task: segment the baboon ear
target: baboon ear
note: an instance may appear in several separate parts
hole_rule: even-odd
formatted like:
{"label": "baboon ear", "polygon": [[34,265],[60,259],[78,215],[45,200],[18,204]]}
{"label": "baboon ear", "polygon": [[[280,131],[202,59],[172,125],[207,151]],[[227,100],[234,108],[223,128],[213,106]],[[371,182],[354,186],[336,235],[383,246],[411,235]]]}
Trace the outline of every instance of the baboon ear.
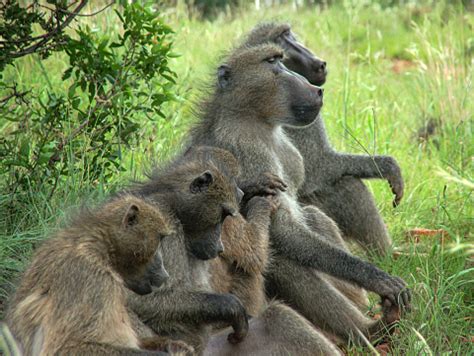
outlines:
{"label": "baboon ear", "polygon": [[214,179],[212,173],[209,171],[205,171],[199,176],[194,179],[190,185],[190,189],[191,193],[195,194],[197,193],[206,191],[213,182]]}
{"label": "baboon ear", "polygon": [[123,227],[127,228],[137,224],[138,222],[139,208],[135,204],[131,204],[128,208],[123,218],[122,223]]}
{"label": "baboon ear", "polygon": [[227,65],[221,65],[218,69],[217,76],[218,74],[218,83],[220,88],[223,89],[227,88],[229,86],[231,77],[231,68]]}

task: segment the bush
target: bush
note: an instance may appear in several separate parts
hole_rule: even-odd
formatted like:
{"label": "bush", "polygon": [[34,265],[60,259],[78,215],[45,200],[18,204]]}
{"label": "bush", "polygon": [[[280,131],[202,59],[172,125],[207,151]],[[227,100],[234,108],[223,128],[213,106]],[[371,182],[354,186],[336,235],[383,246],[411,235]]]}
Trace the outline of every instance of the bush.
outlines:
{"label": "bush", "polygon": [[[150,120],[164,115],[161,111],[163,104],[175,98],[172,91],[176,75],[169,67],[168,60],[172,55],[172,29],[161,21],[159,12],[152,7],[136,3],[123,5],[114,9],[122,27],[121,35],[114,38],[85,26],[80,26],[71,34],[65,34],[63,23],[69,23],[88,1],[81,1],[74,10],[69,10],[65,0],[50,0],[51,7],[47,9],[35,3],[27,8],[20,7],[16,0],[8,0],[4,5],[0,5],[0,35],[5,40],[0,43],[0,101],[1,130],[3,134],[0,140],[0,189],[10,195],[10,208],[21,208],[22,197],[40,192],[51,197],[60,183],[70,175],[79,175],[85,184],[108,180],[117,173],[124,170],[122,157],[123,151],[139,139],[144,117]],[[51,88],[18,88],[14,79],[3,80],[6,67],[15,66],[18,57],[36,53],[43,62],[54,51],[68,57],[69,66],[62,76],[62,80],[68,90]],[[39,27],[44,33],[33,36],[33,29]]]}

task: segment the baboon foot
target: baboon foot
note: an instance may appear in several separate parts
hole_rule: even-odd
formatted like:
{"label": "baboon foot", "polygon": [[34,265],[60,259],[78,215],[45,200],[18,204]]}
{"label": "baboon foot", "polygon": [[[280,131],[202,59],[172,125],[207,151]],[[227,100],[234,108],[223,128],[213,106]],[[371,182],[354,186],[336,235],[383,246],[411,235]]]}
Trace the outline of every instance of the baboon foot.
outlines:
{"label": "baboon foot", "polygon": [[382,316],[378,322],[374,324],[370,331],[371,339],[373,341],[378,345],[386,343],[385,337],[390,336],[394,331],[401,317],[401,307],[392,303],[388,298],[384,298],[381,302],[382,310]]}

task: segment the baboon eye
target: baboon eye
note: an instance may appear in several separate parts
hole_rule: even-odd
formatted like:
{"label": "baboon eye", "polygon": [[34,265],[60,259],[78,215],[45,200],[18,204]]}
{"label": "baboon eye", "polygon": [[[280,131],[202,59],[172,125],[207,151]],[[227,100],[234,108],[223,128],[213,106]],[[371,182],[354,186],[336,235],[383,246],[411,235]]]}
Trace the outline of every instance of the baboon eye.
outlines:
{"label": "baboon eye", "polygon": [[271,57],[265,60],[269,63],[272,64],[276,63],[279,59],[279,57],[274,56],[272,57]]}

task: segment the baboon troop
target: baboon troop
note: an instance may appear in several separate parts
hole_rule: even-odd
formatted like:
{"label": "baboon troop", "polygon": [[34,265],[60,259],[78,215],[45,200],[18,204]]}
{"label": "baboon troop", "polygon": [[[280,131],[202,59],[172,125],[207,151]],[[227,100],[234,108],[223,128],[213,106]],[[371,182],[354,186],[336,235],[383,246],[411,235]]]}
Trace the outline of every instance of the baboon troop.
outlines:
{"label": "baboon troop", "polygon": [[[411,295],[406,283],[351,253],[345,240],[354,240],[370,253],[386,254],[390,250],[391,240],[373,197],[361,179],[382,178],[388,181],[395,196],[394,205],[398,205],[403,195],[404,183],[397,161],[389,156],[356,155],[336,152],[329,143],[321,114],[327,70],[326,63],[298,41],[288,25],[269,23],[256,26],[230,53],[217,69],[213,91],[200,105],[196,122],[189,132],[184,150],[168,163],[158,167],[142,182],[132,184],[93,209],[81,211],[68,226],[58,231],[38,248],[9,303],[5,322],[23,354],[68,355],[98,354],[127,355],[342,355],[339,346],[352,342],[359,345],[376,344],[391,334],[403,310],[409,310]],[[366,315],[368,304],[367,291],[380,296],[381,317],[375,320]]]}

